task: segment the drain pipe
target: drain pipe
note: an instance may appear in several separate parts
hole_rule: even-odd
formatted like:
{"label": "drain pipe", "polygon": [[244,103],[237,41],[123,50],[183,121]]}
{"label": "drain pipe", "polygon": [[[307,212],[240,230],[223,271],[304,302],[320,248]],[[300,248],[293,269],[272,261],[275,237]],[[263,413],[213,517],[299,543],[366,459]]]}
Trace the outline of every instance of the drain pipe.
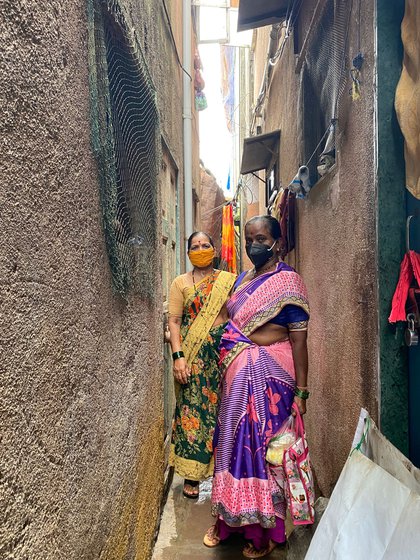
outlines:
{"label": "drain pipe", "polygon": [[192,191],[192,93],[191,89],[192,85],[191,76],[191,52],[192,48],[191,33],[191,28],[192,24],[191,17],[191,0],[183,0],[183,104],[183,142],[184,170],[184,206],[185,240],[193,233],[193,208],[192,204],[193,200]]}

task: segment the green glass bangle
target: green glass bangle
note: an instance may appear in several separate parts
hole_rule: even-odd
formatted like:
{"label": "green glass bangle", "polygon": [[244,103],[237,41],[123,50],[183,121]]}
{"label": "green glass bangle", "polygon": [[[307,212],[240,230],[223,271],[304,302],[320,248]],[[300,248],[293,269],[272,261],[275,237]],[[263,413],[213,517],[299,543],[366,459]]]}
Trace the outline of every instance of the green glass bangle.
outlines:
{"label": "green glass bangle", "polygon": [[174,352],[172,355],[173,360],[175,360],[179,358],[184,358],[184,354],[183,351],[176,351],[178,352]]}
{"label": "green glass bangle", "polygon": [[305,400],[309,398],[310,392],[306,390],[302,390],[296,387],[294,393],[296,396],[300,398]]}

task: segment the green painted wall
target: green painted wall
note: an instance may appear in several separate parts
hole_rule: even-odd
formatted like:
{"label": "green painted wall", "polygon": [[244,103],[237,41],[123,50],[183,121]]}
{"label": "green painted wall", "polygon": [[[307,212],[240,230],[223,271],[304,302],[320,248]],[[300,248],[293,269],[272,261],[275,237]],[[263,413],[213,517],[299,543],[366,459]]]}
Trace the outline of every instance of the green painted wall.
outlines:
{"label": "green painted wall", "polygon": [[403,150],[403,140],[394,109],[395,90],[400,76],[403,53],[400,32],[400,27],[404,12],[404,0],[377,0],[377,72],[378,176],[378,251],[380,374],[380,422],[382,431],[404,454],[408,455],[408,387],[407,352],[403,340],[403,328],[389,325],[387,319],[399,272],[399,266],[405,250],[405,170]]}

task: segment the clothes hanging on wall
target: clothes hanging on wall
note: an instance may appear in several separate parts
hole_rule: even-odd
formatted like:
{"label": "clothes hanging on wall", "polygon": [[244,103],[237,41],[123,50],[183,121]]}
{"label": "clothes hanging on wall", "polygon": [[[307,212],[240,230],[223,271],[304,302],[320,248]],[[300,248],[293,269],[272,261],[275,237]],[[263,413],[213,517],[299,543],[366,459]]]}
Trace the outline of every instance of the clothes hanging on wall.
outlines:
{"label": "clothes hanging on wall", "polygon": [[295,245],[295,221],[296,201],[295,194],[291,192],[288,188],[280,190],[273,204],[272,215],[277,218],[280,224],[282,237],[282,252],[281,256],[282,258],[294,249]]}
{"label": "clothes hanging on wall", "polygon": [[229,203],[223,207],[222,228],[222,239],[221,254],[222,268],[235,274],[237,273],[237,264],[235,242],[234,220],[232,204]]}
{"label": "clothes hanging on wall", "polygon": [[406,321],[406,305],[409,291],[413,281],[417,282],[417,288],[420,287],[420,255],[411,249],[405,254],[400,267],[400,274],[397,286],[393,297],[391,313],[388,320],[392,323],[399,321]]}

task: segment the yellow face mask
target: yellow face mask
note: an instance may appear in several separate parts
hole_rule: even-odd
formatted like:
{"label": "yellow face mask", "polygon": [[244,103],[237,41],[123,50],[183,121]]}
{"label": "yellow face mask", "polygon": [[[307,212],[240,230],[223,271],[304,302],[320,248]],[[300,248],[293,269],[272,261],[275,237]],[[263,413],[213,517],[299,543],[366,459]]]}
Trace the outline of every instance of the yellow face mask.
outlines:
{"label": "yellow face mask", "polygon": [[214,257],[214,247],[209,247],[211,248],[197,250],[195,251],[189,251],[188,255],[192,265],[199,268],[205,268],[209,266],[212,262]]}

